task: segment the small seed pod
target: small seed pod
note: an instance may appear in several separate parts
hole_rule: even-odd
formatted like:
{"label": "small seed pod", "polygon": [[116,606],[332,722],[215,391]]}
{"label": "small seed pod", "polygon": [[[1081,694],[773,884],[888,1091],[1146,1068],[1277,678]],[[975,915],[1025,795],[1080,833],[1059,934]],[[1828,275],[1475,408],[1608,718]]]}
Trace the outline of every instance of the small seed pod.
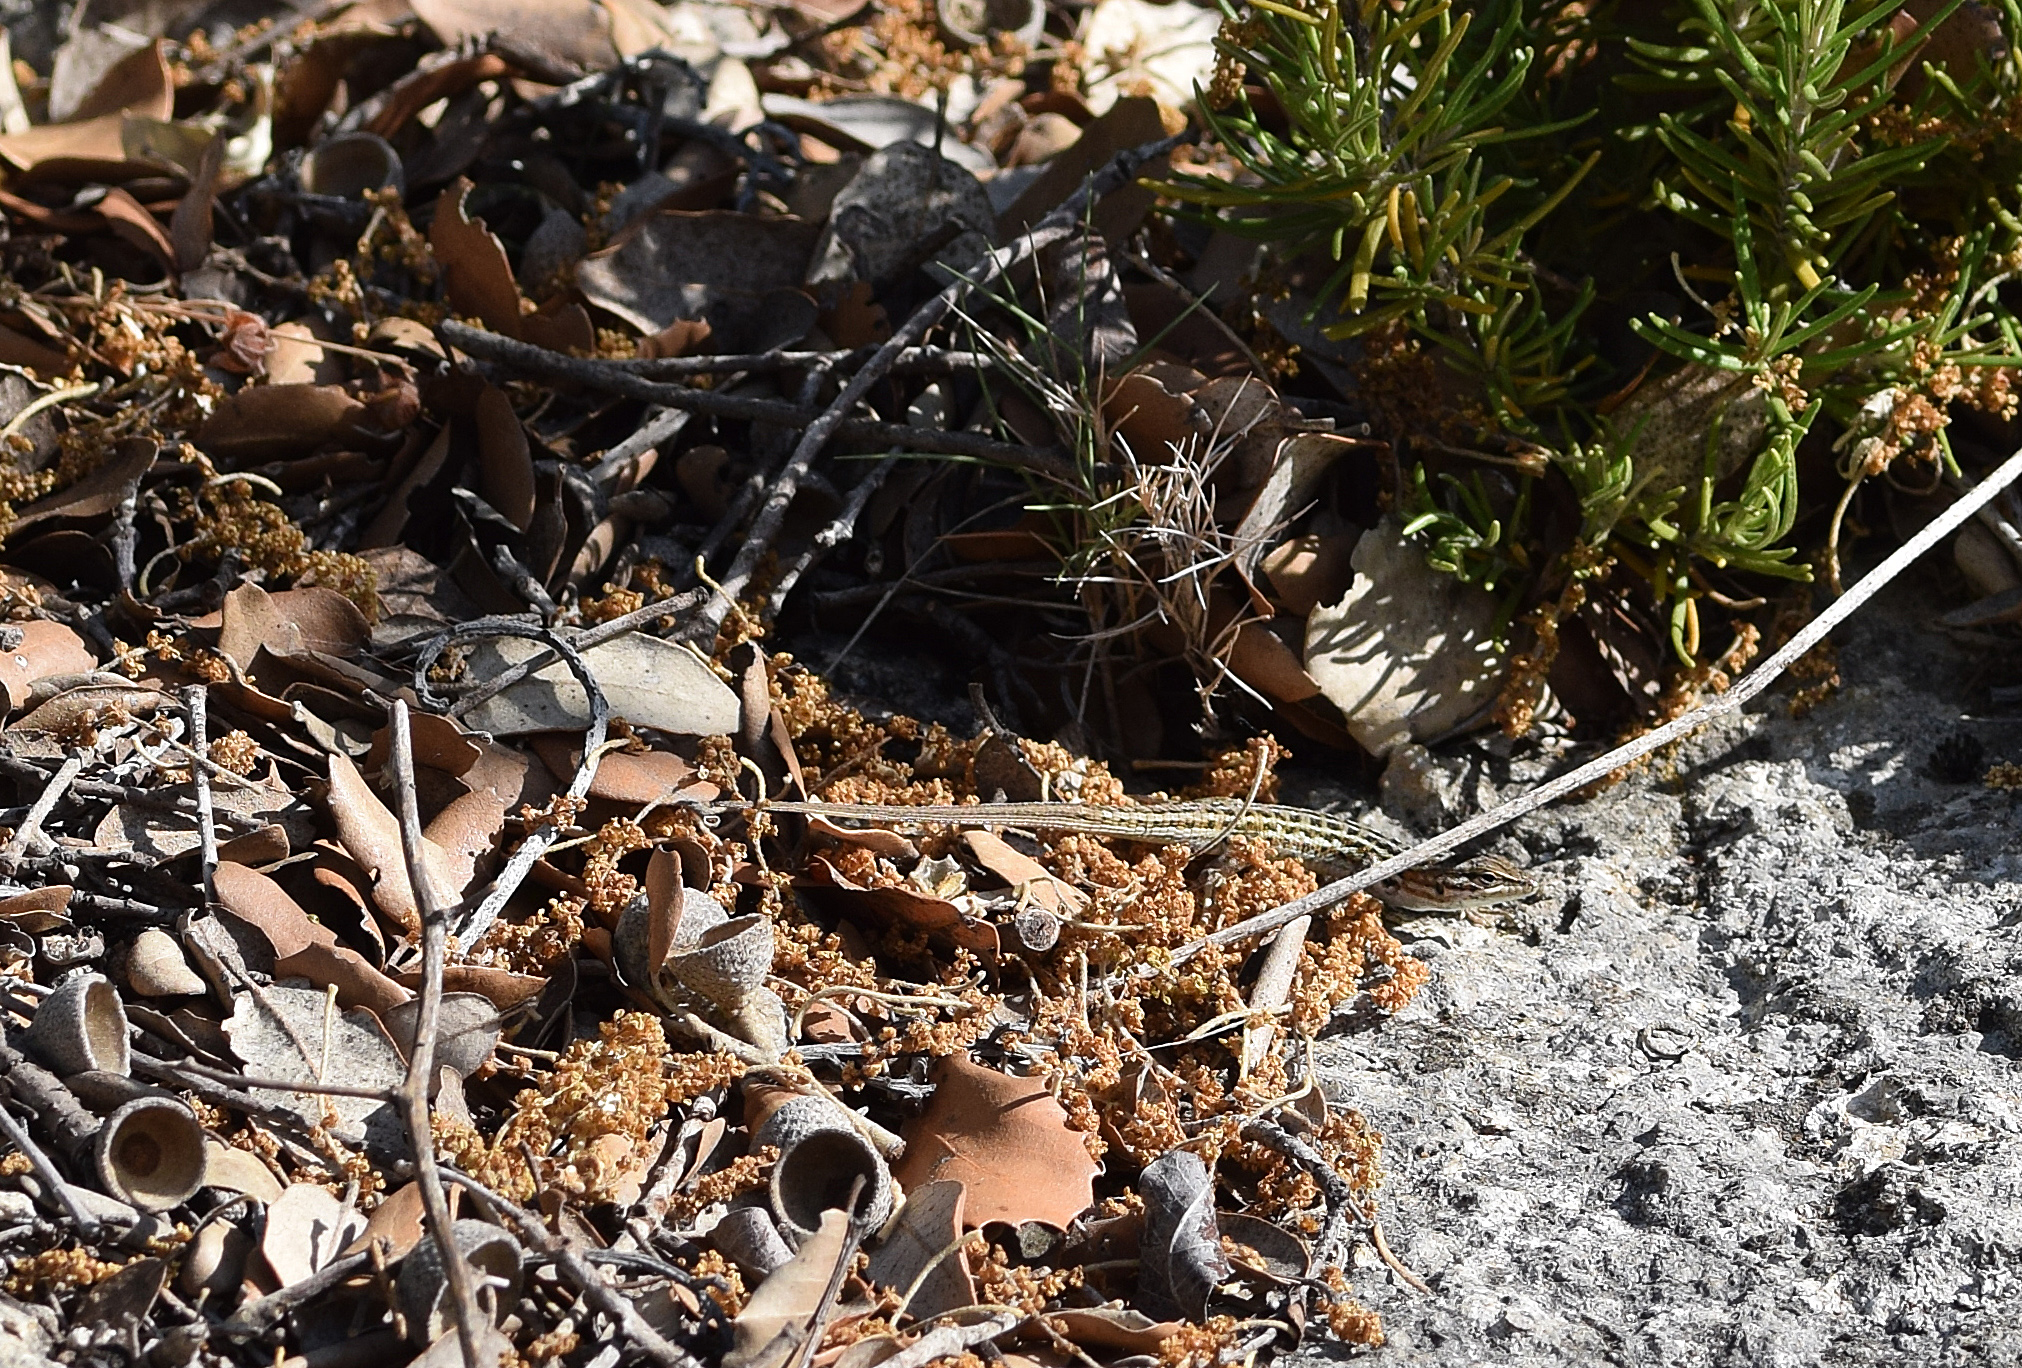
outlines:
{"label": "small seed pod", "polygon": [[61,1076],[94,1069],[128,1076],[131,1069],[128,1023],[122,1002],[111,982],[99,974],[76,974],[62,981],[39,1006],[22,1039],[29,1052]]}
{"label": "small seed pod", "polygon": [[[453,1323],[453,1313],[447,1305],[447,1282],[441,1250],[433,1238],[423,1238],[403,1260],[395,1290],[413,1342],[425,1346],[437,1340]],[[491,1288],[491,1305],[495,1321],[514,1305],[520,1293],[522,1274],[520,1247],[513,1237],[496,1225],[473,1219],[459,1219],[452,1224],[452,1238],[473,1272]]]}
{"label": "small seed pod", "polygon": [[101,1127],[92,1152],[103,1190],[145,1213],[158,1213],[177,1206],[195,1194],[203,1182],[206,1163],[203,1128],[189,1107],[172,1098],[144,1097],[120,1106]]}
{"label": "small seed pod", "polygon": [[298,173],[302,188],[309,193],[337,198],[362,199],[367,191],[389,189],[404,192],[404,169],[398,152],[385,140],[371,133],[355,132],[327,139],[305,154]]}
{"label": "small seed pod", "polygon": [[781,1236],[772,1217],[766,1209],[758,1206],[734,1208],[711,1230],[709,1237],[714,1247],[755,1279],[762,1279],[791,1259],[792,1251]]}

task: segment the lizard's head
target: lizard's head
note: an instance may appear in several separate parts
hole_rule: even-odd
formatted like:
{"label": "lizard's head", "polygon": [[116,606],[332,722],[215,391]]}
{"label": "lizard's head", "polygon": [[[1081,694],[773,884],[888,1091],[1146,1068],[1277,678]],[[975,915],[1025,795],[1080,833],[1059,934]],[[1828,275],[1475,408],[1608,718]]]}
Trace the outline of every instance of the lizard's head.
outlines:
{"label": "lizard's head", "polygon": [[1454,913],[1483,909],[1523,899],[1538,891],[1537,880],[1530,872],[1499,857],[1489,854],[1455,865],[1410,870],[1378,890],[1387,903],[1409,910]]}

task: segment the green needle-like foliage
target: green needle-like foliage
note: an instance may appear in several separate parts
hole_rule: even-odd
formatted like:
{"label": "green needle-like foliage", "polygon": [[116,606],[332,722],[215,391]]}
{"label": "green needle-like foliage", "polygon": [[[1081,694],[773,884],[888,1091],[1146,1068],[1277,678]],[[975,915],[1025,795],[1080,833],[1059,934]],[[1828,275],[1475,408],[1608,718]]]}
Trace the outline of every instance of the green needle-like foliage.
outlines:
{"label": "green needle-like foliage", "polygon": [[[2022,362],[2013,280],[2022,265],[2022,117],[2017,114],[2017,0],[1992,11],[1969,0],[1677,0],[1664,10],[1631,1],[1493,0],[1464,8],[1439,0],[1226,0],[1219,69],[1200,103],[1234,175],[1179,174],[1163,188],[1227,230],[1268,241],[1280,262],[1326,261],[1316,306],[1330,336],[1373,344],[1364,356],[1435,356],[1454,376],[1445,416],[1395,423],[1411,477],[1398,499],[1434,565],[1520,600],[1551,595],[1567,574],[1532,491],[1543,480],[1578,513],[1581,566],[1613,550],[1647,579],[1682,657],[1708,576],[1809,577],[1790,540],[1803,499],[1844,510],[1848,488],[1904,457],[1951,464],[1945,426],[1959,403],[2012,415],[2011,371]],[[1808,440],[1832,447],[1843,485],[1801,491],[1797,450]],[[1465,470],[1468,452],[1516,472]]]}

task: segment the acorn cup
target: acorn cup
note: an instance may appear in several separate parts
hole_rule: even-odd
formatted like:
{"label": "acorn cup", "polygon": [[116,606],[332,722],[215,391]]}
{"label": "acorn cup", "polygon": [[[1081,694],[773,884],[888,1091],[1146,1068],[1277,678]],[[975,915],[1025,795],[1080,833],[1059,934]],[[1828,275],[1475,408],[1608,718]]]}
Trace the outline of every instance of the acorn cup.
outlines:
{"label": "acorn cup", "polygon": [[895,1198],[889,1165],[870,1141],[861,1134],[838,1103],[823,1097],[805,1096],[782,1105],[769,1116],[752,1137],[751,1148],[776,1145],[780,1152],[772,1170],[768,1188],[769,1207],[781,1234],[796,1247],[819,1229],[822,1213],[830,1209],[850,1210],[850,1191],[860,1175],[865,1181],[852,1215],[874,1230],[889,1218]]}
{"label": "acorn cup", "polygon": [[690,989],[726,1011],[735,1011],[752,992],[762,986],[774,960],[774,926],[767,916],[753,914],[729,919],[703,932],[692,949],[668,956],[664,970]]}
{"label": "acorn cup", "polygon": [[39,1005],[21,1040],[27,1051],[62,1077],[91,1070],[127,1075],[132,1071],[128,1023],[122,1002],[111,982],[101,975],[86,973],[65,978]]}
{"label": "acorn cup", "polygon": [[391,144],[371,133],[354,132],[325,139],[305,155],[298,170],[299,183],[308,193],[336,198],[363,199],[366,192],[385,189],[404,191],[404,169],[400,156]]}
{"label": "acorn cup", "polygon": [[[424,1237],[403,1260],[395,1289],[411,1341],[423,1347],[433,1343],[452,1327],[454,1313],[447,1303],[448,1287],[441,1250],[432,1237]],[[507,1231],[487,1222],[466,1218],[452,1222],[451,1237],[477,1277],[491,1286],[494,1322],[510,1310],[518,1299],[522,1281],[521,1247]]]}
{"label": "acorn cup", "polygon": [[104,1191],[145,1213],[158,1213],[174,1207],[194,1196],[204,1181],[206,1162],[202,1125],[188,1106],[173,1098],[145,1097],[124,1104],[103,1123],[92,1146],[92,1156]]}
{"label": "acorn cup", "polygon": [[748,1206],[731,1209],[708,1234],[713,1246],[755,1279],[761,1279],[792,1259],[792,1251],[780,1234],[772,1217],[764,1207]]}

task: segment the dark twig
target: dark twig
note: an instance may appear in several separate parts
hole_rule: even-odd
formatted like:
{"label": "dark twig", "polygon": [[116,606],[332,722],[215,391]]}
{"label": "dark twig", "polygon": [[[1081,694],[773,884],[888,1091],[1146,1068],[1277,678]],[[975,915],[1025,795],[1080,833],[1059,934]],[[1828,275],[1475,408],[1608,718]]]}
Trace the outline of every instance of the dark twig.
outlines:
{"label": "dark twig", "polygon": [[369,1267],[369,1252],[362,1251],[338,1258],[308,1277],[245,1305],[216,1328],[237,1340],[257,1338],[279,1325],[289,1314]]}
{"label": "dark twig", "polygon": [[[847,416],[889,372],[901,354],[920,344],[970,290],[985,285],[1050,244],[1080,232],[1087,207],[1112,189],[1128,183],[1143,165],[1179,145],[1188,135],[1182,134],[1118,154],[1111,163],[1016,241],[987,255],[974,277],[958,277],[917,309],[855,374],[823,412],[806,425],[801,440],[775,482],[718,591],[682,634],[686,640],[712,641],[736,600],[748,589],[752,577],[777,538],[803,478],[825,445],[842,432]],[[926,430],[895,425],[903,436],[887,444],[903,445]]]}
{"label": "dark twig", "polygon": [[390,765],[396,790],[404,861],[422,923],[423,969],[413,1041],[400,1097],[417,1163],[418,1177],[428,1229],[440,1252],[466,1368],[480,1368],[480,1315],[469,1265],[453,1238],[452,1221],[435,1160],[429,1109],[444,973],[449,909],[436,887],[425,860],[407,704],[395,699],[391,709]]}
{"label": "dark twig", "polygon": [[[654,404],[723,419],[767,423],[789,428],[809,428],[828,413],[780,401],[731,395],[646,379],[603,363],[570,356],[448,320],[437,327],[444,341],[470,355],[557,383],[592,387]],[[829,423],[825,437],[877,446],[974,459],[1065,479],[1073,474],[1071,460],[1063,451],[1004,442],[972,433],[946,431],[860,418],[841,418]]]}
{"label": "dark twig", "polygon": [[70,1185],[55,1168],[48,1156],[32,1139],[25,1128],[4,1105],[0,1105],[0,1130],[23,1156],[27,1158],[35,1174],[46,1190],[60,1202],[77,1229],[78,1238],[85,1243],[95,1243],[100,1237],[99,1223],[82,1205]]}
{"label": "dark twig", "polygon": [[1272,1122],[1255,1118],[1244,1126],[1242,1134],[1275,1150],[1302,1167],[1321,1189],[1328,1203],[1329,1213],[1313,1248],[1315,1267],[1339,1263],[1346,1253],[1352,1222],[1371,1223],[1371,1215],[1356,1197],[1348,1183],[1322,1154],[1306,1141]]}
{"label": "dark twig", "polygon": [[[663,618],[673,618],[701,603],[708,590],[696,590],[649,604],[576,634],[570,640],[578,652],[586,652],[607,641],[642,628]],[[448,713],[453,717],[459,717],[560,658],[555,649],[547,648],[459,695]]]}
{"label": "dark twig", "polygon": [[647,1323],[630,1301],[619,1295],[584,1257],[551,1232],[542,1220],[474,1179],[447,1166],[437,1166],[437,1175],[461,1186],[478,1201],[502,1217],[522,1243],[553,1261],[595,1309],[613,1321],[660,1368],[702,1368],[698,1360],[668,1341]]}
{"label": "dark twig", "polygon": [[1169,964],[1179,965],[1210,946],[1225,946],[1250,941],[1298,917],[1319,913],[1360,891],[1437,860],[1473,840],[1607,776],[1638,759],[1687,736],[1717,718],[1739,711],[1902,571],[2022,476],[2022,450],[2017,451],[1966,495],[1946,509],[1731,688],[1689,712],[1530,791],[1393,856],[1266,913],[1251,917],[1174,950]]}
{"label": "dark twig", "polygon": [[23,856],[33,842],[43,822],[61,799],[73,786],[83,768],[84,754],[74,750],[63,760],[56,773],[49,779],[4,849],[0,849],[0,874],[11,875],[19,866]]}
{"label": "dark twig", "polygon": [[[552,810],[560,814],[582,801],[594,780],[608,728],[610,705],[575,643],[542,626],[514,618],[489,618],[470,623],[434,638],[423,648],[416,662],[413,678],[417,696],[432,707],[436,702],[428,683],[428,671],[450,646],[464,641],[505,637],[522,637],[543,642],[564,662],[584,690],[591,716],[577,773],[562,800]],[[540,857],[558,839],[567,821],[560,816],[549,816],[523,839],[477,908],[470,912],[456,930],[462,945],[475,946]]]}
{"label": "dark twig", "polygon": [[850,491],[836,517],[816,534],[809,544],[781,574],[772,591],[774,604],[783,603],[798,581],[815,562],[854,535],[856,524],[868,502],[887,477],[896,460],[888,457],[868,470]]}

